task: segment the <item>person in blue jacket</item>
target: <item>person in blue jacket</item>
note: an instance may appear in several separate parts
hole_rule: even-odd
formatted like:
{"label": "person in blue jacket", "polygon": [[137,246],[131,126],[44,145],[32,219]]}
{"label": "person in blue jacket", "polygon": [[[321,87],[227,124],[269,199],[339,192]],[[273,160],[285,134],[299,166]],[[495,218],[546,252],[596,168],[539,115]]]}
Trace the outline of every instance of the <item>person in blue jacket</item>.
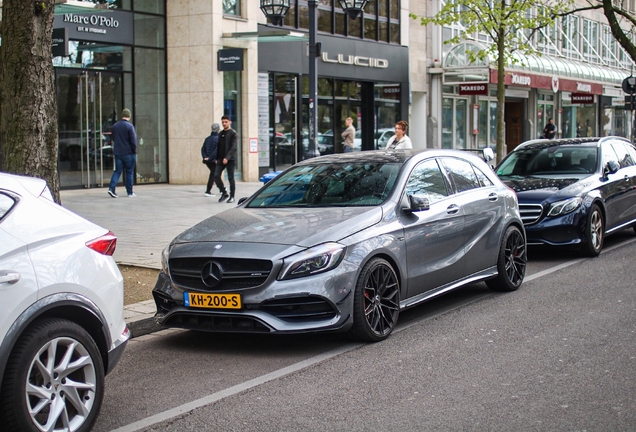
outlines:
{"label": "person in blue jacket", "polygon": [[214,180],[217,160],[216,159],[218,146],[218,142],[220,126],[217,122],[211,125],[211,134],[204,141],[201,151],[203,162],[208,168],[210,172],[205,192],[205,196],[210,197],[215,195],[211,192],[214,184]]}
{"label": "person in blue jacket", "polygon": [[115,123],[112,128],[113,149],[113,153],[115,160],[115,170],[112,175],[108,191],[109,195],[114,198],[118,197],[115,190],[117,184],[123,171],[126,170],[125,179],[125,185],[128,197],[135,197],[136,195],[133,191],[133,179],[136,162],[137,144],[137,139],[134,126],[130,123],[131,113],[129,109],[122,109],[121,120]]}

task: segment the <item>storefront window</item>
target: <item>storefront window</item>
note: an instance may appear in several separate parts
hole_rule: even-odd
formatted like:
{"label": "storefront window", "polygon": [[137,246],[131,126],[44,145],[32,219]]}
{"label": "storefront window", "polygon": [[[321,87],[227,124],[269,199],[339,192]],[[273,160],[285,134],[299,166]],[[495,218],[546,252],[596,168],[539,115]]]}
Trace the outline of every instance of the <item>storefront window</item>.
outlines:
{"label": "storefront window", "polygon": [[468,142],[467,138],[468,116],[468,105],[466,99],[456,99],[455,102],[456,105],[455,110],[455,129],[454,148],[459,149],[463,149],[467,148],[467,144]]}
{"label": "storefront window", "polygon": [[167,182],[167,175],[166,108],[166,100],[165,51],[152,49],[134,48],[135,75],[134,98],[135,104],[132,121],[136,128],[138,139],[137,168],[137,183],[160,182]]}
{"label": "storefront window", "polygon": [[137,12],[144,12],[165,15],[165,2],[160,0],[134,0],[134,10]]}
{"label": "storefront window", "polygon": [[224,97],[223,114],[229,116],[232,122],[231,127],[237,132],[238,140],[238,144],[235,169],[235,178],[242,179],[242,151],[243,147],[242,124],[242,109],[241,98],[242,92],[241,71],[223,71]]}
{"label": "storefront window", "polygon": [[545,127],[548,123],[551,117],[555,126],[559,120],[555,119],[554,102],[554,95],[538,94],[539,100],[537,108],[536,120],[537,130],[537,138],[541,138],[543,135],[543,131]]}
{"label": "storefront window", "polygon": [[447,149],[453,149],[453,103],[454,99],[450,98],[443,98],[442,115],[442,148]]}

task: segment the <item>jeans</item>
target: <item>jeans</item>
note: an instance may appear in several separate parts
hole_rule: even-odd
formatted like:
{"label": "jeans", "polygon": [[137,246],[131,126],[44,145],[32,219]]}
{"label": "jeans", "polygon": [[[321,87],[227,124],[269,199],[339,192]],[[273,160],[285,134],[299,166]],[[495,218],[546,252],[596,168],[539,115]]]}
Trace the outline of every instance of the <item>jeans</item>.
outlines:
{"label": "jeans", "polygon": [[133,193],[133,182],[134,170],[136,162],[136,154],[129,154],[127,155],[115,155],[115,170],[111,178],[109,189],[114,192],[123,170],[126,170],[125,179],[125,185],[128,196]]}
{"label": "jeans", "polygon": [[208,168],[210,172],[206,188],[206,193],[211,193],[212,188],[214,184],[215,175],[216,169],[216,165],[215,160],[210,159],[205,163]]}
{"label": "jeans", "polygon": [[235,162],[234,160],[228,160],[227,166],[223,164],[223,159],[217,161],[215,172],[215,182],[221,193],[227,193],[224,184],[222,180],[222,173],[225,168],[227,168],[227,173],[228,179],[230,186],[230,191],[229,195],[234,198],[235,190],[235,182],[234,178]]}
{"label": "jeans", "polygon": [[351,147],[346,145],[342,146],[344,147],[344,153],[350,152],[354,152],[353,147]]}

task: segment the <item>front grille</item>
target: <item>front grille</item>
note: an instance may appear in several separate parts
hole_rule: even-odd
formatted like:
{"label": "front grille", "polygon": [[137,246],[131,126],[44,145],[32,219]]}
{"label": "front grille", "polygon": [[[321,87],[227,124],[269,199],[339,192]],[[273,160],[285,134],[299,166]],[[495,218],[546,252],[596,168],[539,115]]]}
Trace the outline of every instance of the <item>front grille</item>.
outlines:
{"label": "front grille", "polygon": [[[181,287],[203,291],[233,291],[256,287],[262,284],[267,280],[272,268],[272,262],[268,260],[200,257],[199,257],[194,258],[175,258],[169,260],[170,275],[173,281]],[[202,271],[205,265],[211,261],[219,265],[223,270],[220,284],[212,288],[208,286],[203,282],[202,275]]]}
{"label": "front grille", "polygon": [[194,313],[180,312],[172,315],[164,322],[160,323],[164,326],[214,332],[228,332],[269,333],[273,330],[260,321],[252,317],[247,317],[224,315],[216,315],[212,313]]}
{"label": "front grille", "polygon": [[338,314],[333,305],[323,298],[312,296],[304,296],[302,297],[292,297],[267,301],[260,305],[260,309],[284,321],[296,322],[332,319]]}
{"label": "front grille", "polygon": [[540,219],[543,209],[543,207],[539,204],[519,204],[519,208],[521,217],[524,225],[529,225],[535,223]]}

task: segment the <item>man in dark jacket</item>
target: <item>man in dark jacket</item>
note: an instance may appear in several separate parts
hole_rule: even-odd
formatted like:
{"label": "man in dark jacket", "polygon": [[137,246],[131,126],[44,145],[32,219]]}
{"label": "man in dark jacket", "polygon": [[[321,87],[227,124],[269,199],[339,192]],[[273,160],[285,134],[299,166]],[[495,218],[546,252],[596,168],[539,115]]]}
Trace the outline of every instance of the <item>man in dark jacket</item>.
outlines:
{"label": "man in dark jacket", "polygon": [[[231,121],[228,115],[223,115],[222,120],[223,129],[219,134],[215,175],[215,181],[217,186],[221,192],[220,202],[227,200],[228,204],[234,202],[235,188],[234,172],[235,168],[238,143],[238,137],[236,131],[231,128]],[[227,168],[227,174],[230,185],[230,193],[228,194],[221,177],[222,173],[225,168]]]}
{"label": "man in dark jacket", "polygon": [[219,133],[220,127],[218,123],[213,123],[211,129],[211,135],[207,137],[204,141],[201,151],[203,162],[208,168],[210,172],[205,193],[205,196],[209,197],[214,196],[211,192],[214,182],[216,166],[216,161]]}
{"label": "man in dark jacket", "polygon": [[130,123],[131,113],[129,109],[122,109],[122,119],[114,124],[112,128],[113,149],[113,153],[115,160],[115,170],[112,175],[108,191],[109,195],[114,198],[118,197],[115,191],[116,186],[124,169],[126,171],[125,178],[125,185],[128,197],[135,197],[136,195],[133,191],[133,178],[136,161],[137,143],[137,139],[134,126]]}

